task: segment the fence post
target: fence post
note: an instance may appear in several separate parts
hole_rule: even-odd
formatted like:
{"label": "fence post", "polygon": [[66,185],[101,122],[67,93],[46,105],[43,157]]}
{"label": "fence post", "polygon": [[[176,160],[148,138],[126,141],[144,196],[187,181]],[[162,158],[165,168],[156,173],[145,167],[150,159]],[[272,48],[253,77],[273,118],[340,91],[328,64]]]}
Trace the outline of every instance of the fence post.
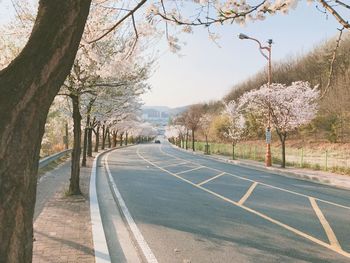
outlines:
{"label": "fence post", "polygon": [[301,148],[301,156],[300,163],[300,167],[303,167],[303,159],[304,155],[303,148]]}
{"label": "fence post", "polygon": [[254,146],[254,157],[253,155],[254,160],[256,160],[256,156],[257,146]]}
{"label": "fence post", "polygon": [[327,165],[328,167],[328,150],[326,150],[325,159],[325,168],[326,172],[328,169]]}

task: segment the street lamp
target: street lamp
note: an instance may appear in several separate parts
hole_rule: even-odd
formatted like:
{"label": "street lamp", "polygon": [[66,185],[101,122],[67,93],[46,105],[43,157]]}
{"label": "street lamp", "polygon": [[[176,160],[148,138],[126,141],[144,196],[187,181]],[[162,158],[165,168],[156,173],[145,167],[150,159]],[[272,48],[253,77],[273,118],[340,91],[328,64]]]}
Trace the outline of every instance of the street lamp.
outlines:
{"label": "street lamp", "polygon": [[[238,35],[239,39],[244,40],[246,39],[255,41],[259,46],[259,50],[262,55],[268,60],[268,86],[270,86],[272,78],[271,65],[271,50],[273,41],[270,38],[267,42],[269,46],[262,46],[261,42],[258,40],[254,38],[248,36],[244,34],[241,33]],[[271,115],[271,109],[270,100],[268,103],[268,123],[266,131],[266,147],[265,164],[268,168],[272,165],[271,152],[271,127],[270,123]],[[263,51],[267,50],[267,54]]]}

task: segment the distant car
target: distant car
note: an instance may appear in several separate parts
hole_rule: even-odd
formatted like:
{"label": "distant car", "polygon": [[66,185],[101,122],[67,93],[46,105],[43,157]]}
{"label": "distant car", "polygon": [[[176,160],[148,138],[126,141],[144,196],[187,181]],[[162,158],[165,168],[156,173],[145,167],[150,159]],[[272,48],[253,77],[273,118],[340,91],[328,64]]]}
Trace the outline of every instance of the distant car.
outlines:
{"label": "distant car", "polygon": [[160,140],[155,140],[154,143],[159,143],[160,144],[161,143]]}

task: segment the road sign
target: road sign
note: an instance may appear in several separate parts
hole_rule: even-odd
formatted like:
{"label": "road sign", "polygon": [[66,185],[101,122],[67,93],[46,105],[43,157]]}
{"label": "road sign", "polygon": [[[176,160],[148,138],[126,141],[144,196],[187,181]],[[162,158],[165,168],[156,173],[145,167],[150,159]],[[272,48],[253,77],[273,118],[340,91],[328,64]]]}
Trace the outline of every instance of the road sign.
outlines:
{"label": "road sign", "polygon": [[267,129],[266,132],[266,143],[269,144],[271,143],[271,131]]}

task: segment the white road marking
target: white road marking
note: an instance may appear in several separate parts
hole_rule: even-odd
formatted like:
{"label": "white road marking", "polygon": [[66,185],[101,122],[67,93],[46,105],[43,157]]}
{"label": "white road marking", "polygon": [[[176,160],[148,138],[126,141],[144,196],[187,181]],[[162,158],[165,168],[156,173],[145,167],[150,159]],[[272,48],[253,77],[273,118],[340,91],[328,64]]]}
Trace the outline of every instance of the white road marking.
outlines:
{"label": "white road marking", "polygon": [[176,173],[178,175],[187,173],[193,171],[198,170],[203,168],[203,166],[198,166],[200,167],[196,167],[192,169],[191,169]]}
{"label": "white road marking", "polygon": [[164,166],[163,167],[163,168],[174,167],[185,164],[189,163],[187,162],[182,162],[180,163],[176,163]]}
{"label": "white road marking", "polygon": [[232,200],[214,192],[208,189],[201,186],[197,185],[190,181],[181,177],[176,174],[169,171],[153,163],[145,158],[140,154],[137,149],[137,154],[140,158],[161,170],[195,187],[213,195],[225,201],[243,209],[262,218],[283,228],[288,230],[317,244],[320,245],[348,258],[350,258],[350,253],[345,251],[340,248],[333,246],[325,242],[303,232],[295,228],[283,223],[255,210],[243,205],[240,205],[239,203]]}
{"label": "white road marking", "polygon": [[126,220],[133,234],[136,241],[141,249],[144,256],[148,263],[158,263],[158,262],[155,256],[144,238],[141,232],[137,226],[128,209],[115,183],[111,174],[111,172],[108,163],[108,158],[110,153],[108,153],[105,159],[105,164],[108,176],[109,181],[113,189],[114,194],[118,201],[119,205]]}
{"label": "white road marking", "polygon": [[226,173],[224,172],[221,173],[217,175],[202,182],[198,184],[196,184],[200,186],[209,182],[220,177]]}
{"label": "white road marking", "polygon": [[[226,174],[234,177],[239,179],[251,182],[256,182],[264,186],[286,192],[296,195],[301,196],[307,198],[311,197],[318,201],[332,205],[342,208],[350,210],[350,207],[329,201],[319,198],[311,196],[310,196],[296,192],[282,188],[254,180],[240,176],[232,173],[226,172]],[[191,163],[194,165],[200,165],[205,168],[206,168],[219,172],[224,172],[224,171],[214,168],[199,164],[195,162],[187,160],[188,164],[189,163]],[[166,153],[161,149],[161,153],[162,152],[166,155],[170,156],[174,156],[173,155]],[[186,161],[185,159],[183,159],[176,157],[179,159]]]}

